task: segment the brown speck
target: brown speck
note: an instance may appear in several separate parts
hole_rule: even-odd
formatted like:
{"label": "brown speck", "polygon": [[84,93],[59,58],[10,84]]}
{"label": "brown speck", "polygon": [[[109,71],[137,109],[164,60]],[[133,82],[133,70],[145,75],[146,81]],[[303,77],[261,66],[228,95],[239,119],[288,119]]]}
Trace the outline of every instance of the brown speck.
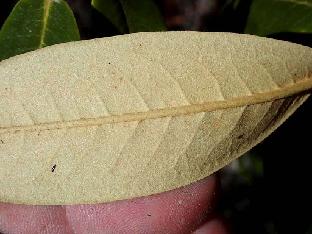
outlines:
{"label": "brown speck", "polygon": [[141,42],[139,45],[140,46],[142,46]]}
{"label": "brown speck", "polygon": [[112,63],[108,62],[109,65]]}
{"label": "brown speck", "polygon": [[238,139],[242,139],[244,135],[242,134],[238,136]]}
{"label": "brown speck", "polygon": [[4,144],[4,141],[2,139],[0,140],[1,144]]}
{"label": "brown speck", "polygon": [[152,214],[148,214],[146,215],[150,217],[151,215]]}
{"label": "brown speck", "polygon": [[56,164],[54,164],[51,171],[54,172],[55,168],[56,168]]}

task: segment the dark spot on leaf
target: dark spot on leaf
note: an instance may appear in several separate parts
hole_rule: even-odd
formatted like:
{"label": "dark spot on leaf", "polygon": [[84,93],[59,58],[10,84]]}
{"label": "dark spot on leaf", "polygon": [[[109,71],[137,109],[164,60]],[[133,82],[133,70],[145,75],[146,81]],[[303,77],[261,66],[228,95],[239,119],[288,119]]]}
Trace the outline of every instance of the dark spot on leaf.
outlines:
{"label": "dark spot on leaf", "polygon": [[141,42],[139,45],[140,46],[142,46]]}
{"label": "dark spot on leaf", "polygon": [[108,62],[109,65],[112,63]]}
{"label": "dark spot on leaf", "polygon": [[1,144],[4,144],[4,141],[2,139],[0,140]]}
{"label": "dark spot on leaf", "polygon": [[55,168],[56,168],[56,164],[54,164],[51,171],[54,172]]}

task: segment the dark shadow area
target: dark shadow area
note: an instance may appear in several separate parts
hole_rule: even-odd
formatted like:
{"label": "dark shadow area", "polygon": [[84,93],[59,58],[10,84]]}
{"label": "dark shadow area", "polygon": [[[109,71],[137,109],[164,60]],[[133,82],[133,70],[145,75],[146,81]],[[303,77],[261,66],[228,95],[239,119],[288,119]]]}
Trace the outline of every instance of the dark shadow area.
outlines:
{"label": "dark shadow area", "polygon": [[252,233],[256,234],[271,233],[290,233],[303,234],[307,232],[311,224],[310,212],[312,209],[312,193],[310,189],[312,174],[311,168],[312,162],[311,145],[312,119],[312,98],[309,98],[286,122],[264,141],[257,146],[252,150],[250,155],[243,157],[261,157],[263,161],[263,177],[253,177],[252,184],[244,183],[234,185],[224,190],[221,198],[220,209],[227,218],[235,233]]}
{"label": "dark shadow area", "polygon": [[271,38],[288,41],[307,46],[312,47],[312,33],[293,33],[287,32],[289,33],[279,33],[268,36]]}
{"label": "dark shadow area", "polygon": [[18,0],[1,0],[0,3],[0,28],[1,28],[4,22],[9,15],[11,11],[15,5],[17,1]]}
{"label": "dark shadow area", "polygon": [[[232,178],[233,184],[224,189],[221,200],[220,207],[221,212],[227,217],[234,232],[239,234],[288,233],[305,234],[312,233],[312,223],[310,214],[312,209],[312,193],[310,189],[311,185],[312,172],[311,168],[312,162],[311,143],[312,121],[312,98],[310,97],[286,122],[261,143],[252,149],[248,155],[242,157],[255,157],[262,161],[263,169],[263,176],[253,176],[251,183],[237,182],[237,178]],[[280,33],[271,36],[272,38],[289,41],[308,46],[312,46],[312,34],[284,33]]]}
{"label": "dark shadow area", "polygon": [[225,4],[226,1],[219,1],[220,7],[218,11],[211,15],[209,15],[204,19],[205,25],[204,31],[232,32],[240,33],[244,32],[244,30],[247,20],[249,14],[249,10],[252,2],[252,0],[241,0],[237,6],[235,6],[232,4]]}
{"label": "dark shadow area", "polygon": [[74,0],[67,0],[68,4],[69,4],[73,11],[80,31],[81,39],[85,40],[88,39],[105,37],[119,34],[117,30],[101,13],[94,9],[91,5],[91,0],[80,1]]}
{"label": "dark shadow area", "polygon": [[312,200],[311,202],[312,193],[310,189],[312,175],[311,168],[312,160],[311,145],[311,140],[310,135],[312,131],[312,98],[302,105],[297,111],[285,124],[258,147],[255,149],[259,154],[263,155],[264,171],[264,184],[263,197],[266,202],[266,207],[271,218],[275,224],[279,233],[305,233],[311,223],[311,218],[309,214],[312,209]]}

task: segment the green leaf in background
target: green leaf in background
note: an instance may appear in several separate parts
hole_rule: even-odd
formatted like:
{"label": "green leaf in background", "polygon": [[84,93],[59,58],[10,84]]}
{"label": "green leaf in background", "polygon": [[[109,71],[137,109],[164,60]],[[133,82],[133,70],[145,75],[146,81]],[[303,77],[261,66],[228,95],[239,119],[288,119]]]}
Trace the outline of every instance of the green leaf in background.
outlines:
{"label": "green leaf in background", "polygon": [[118,31],[123,34],[128,32],[126,21],[121,4],[120,4],[119,0],[92,0],[92,2],[91,3],[93,7],[104,15],[118,30]]}
{"label": "green leaf in background", "polygon": [[16,5],[5,22],[0,32],[0,61],[15,55],[20,54],[54,44],[78,40],[80,39],[78,28],[75,19],[71,10],[64,0],[20,0]]}
{"label": "green leaf in background", "polygon": [[134,0],[120,0],[123,9],[125,14],[129,30],[130,33],[146,31],[165,31],[166,29],[162,16],[157,6],[153,0],[144,0],[140,1]]}
{"label": "green leaf in background", "polygon": [[248,19],[246,28],[244,33],[254,34],[262,36],[266,36],[271,34],[284,32],[307,33],[312,33],[312,0],[254,0],[251,6],[250,13]]}
{"label": "green leaf in background", "polygon": [[163,18],[157,6],[153,0],[144,0],[140,1],[134,0],[92,0],[93,7],[103,14],[106,18],[110,20],[113,25],[122,33],[130,32],[130,33],[146,31],[165,31],[166,29]]}

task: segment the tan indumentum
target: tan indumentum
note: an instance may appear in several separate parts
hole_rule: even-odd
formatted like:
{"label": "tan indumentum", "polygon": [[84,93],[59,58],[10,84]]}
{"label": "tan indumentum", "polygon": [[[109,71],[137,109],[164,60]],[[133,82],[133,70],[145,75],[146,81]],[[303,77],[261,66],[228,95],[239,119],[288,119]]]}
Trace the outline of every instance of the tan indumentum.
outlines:
{"label": "tan indumentum", "polygon": [[307,98],[312,88],[312,49],[292,43],[253,36],[224,33],[175,32],[141,33],[56,45],[11,58],[0,63],[0,202],[31,204],[67,204],[98,203],[143,196],[166,191],[186,185],[210,175],[247,151],[266,137],[290,116]]}

